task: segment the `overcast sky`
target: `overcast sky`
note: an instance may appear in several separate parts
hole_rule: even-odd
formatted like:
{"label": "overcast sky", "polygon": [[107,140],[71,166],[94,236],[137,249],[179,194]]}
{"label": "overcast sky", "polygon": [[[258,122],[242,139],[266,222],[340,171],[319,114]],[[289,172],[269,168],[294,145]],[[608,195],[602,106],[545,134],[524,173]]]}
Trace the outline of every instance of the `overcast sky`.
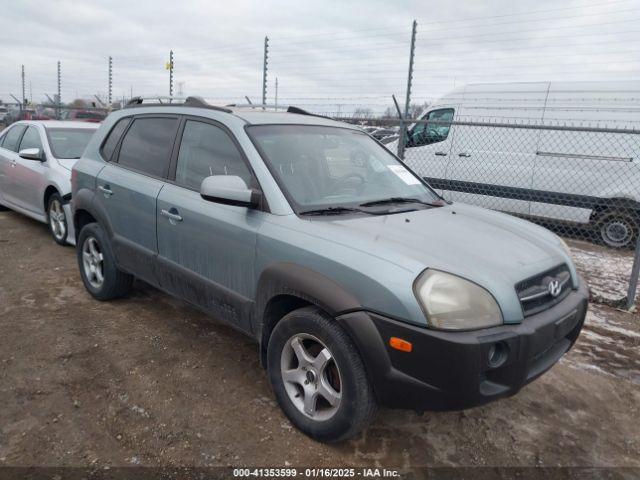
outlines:
{"label": "overcast sky", "polygon": [[56,92],[56,61],[62,61],[62,100],[67,101],[96,94],[106,99],[108,57],[113,56],[113,96],[169,94],[169,77],[165,67],[171,48],[175,55],[174,93],[203,96],[219,103],[241,100],[246,94],[255,102],[260,101],[264,36],[269,35],[268,102],[274,102],[277,76],[279,103],[295,104],[321,111],[348,111],[358,104],[381,110],[390,103],[390,94],[405,97],[412,20],[418,21],[413,93],[417,103],[434,98],[461,84],[475,82],[547,80],[635,80],[640,73],[640,0],[595,1],[507,0],[441,2],[374,0],[328,1],[185,1],[52,1],[8,0],[0,2],[2,15],[0,34],[0,99],[11,102],[10,93],[21,97],[21,64],[26,66],[26,95],[37,102]]}

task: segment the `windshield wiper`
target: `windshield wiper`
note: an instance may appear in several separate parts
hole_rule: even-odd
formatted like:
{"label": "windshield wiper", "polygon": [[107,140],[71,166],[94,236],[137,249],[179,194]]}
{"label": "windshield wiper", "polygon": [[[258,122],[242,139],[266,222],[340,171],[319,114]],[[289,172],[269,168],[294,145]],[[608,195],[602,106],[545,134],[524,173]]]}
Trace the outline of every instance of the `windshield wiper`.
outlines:
{"label": "windshield wiper", "polygon": [[372,201],[363,203],[358,206],[363,207],[368,207],[372,206],[385,205],[397,203],[417,203],[429,206],[434,207],[442,206],[443,204],[437,201],[432,203],[423,201],[419,199],[415,198],[403,197],[391,197],[386,199],[376,200]]}
{"label": "windshield wiper", "polygon": [[359,213],[369,213],[357,208],[347,207],[328,207],[324,208],[315,209],[299,212],[299,215],[337,215],[356,212]]}

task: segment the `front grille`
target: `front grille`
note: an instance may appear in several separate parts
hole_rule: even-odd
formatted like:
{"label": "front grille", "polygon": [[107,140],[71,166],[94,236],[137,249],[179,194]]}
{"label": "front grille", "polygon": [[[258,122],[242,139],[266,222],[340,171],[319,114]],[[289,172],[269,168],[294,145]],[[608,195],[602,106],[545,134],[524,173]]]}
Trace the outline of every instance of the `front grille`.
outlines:
{"label": "front grille", "polygon": [[[530,316],[550,308],[560,302],[570,293],[572,286],[571,279],[571,275],[567,266],[563,264],[547,271],[524,280],[516,284],[515,288],[525,316]],[[556,289],[550,287],[551,282],[558,282],[552,286]]]}

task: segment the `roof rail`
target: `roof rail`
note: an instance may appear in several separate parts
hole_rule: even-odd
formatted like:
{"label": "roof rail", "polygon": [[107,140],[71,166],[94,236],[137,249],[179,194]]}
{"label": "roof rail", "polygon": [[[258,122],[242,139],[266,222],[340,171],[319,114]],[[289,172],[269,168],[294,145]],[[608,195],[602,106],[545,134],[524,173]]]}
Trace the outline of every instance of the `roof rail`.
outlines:
{"label": "roof rail", "polygon": [[[146,107],[157,106],[179,106],[200,108],[204,108],[229,113],[233,113],[230,109],[223,107],[212,105],[207,102],[201,97],[196,96],[182,97],[170,97],[156,96],[154,97],[135,97],[128,101],[124,108]],[[155,100],[155,103],[144,103],[148,100]]]}
{"label": "roof rail", "polygon": [[264,109],[267,108],[278,110],[279,109],[284,111],[286,107],[282,105],[279,106],[275,104],[258,104],[250,102],[248,103],[235,103],[226,105],[227,107],[238,108]]}
{"label": "roof rail", "polygon": [[327,119],[331,119],[332,118],[326,116],[312,113],[298,107],[293,106],[289,106],[287,109],[287,113],[292,113],[310,116],[318,117]]}

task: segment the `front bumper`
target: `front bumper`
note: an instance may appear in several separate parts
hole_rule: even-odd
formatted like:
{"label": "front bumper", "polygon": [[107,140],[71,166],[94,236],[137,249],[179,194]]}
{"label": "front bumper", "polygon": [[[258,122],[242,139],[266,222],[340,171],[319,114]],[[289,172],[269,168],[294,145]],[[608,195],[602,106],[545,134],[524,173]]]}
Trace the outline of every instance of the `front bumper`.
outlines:
{"label": "front bumper", "polygon": [[[413,326],[369,312],[356,312],[340,316],[339,320],[355,342],[362,356],[379,403],[390,408],[407,408],[419,410],[459,410],[484,404],[496,399],[511,396],[553,366],[574,344],[582,328],[588,305],[588,288],[581,278],[578,289],[571,292],[562,302],[547,310],[524,319],[522,323],[464,332],[446,332]],[[413,349],[409,354],[389,347],[389,339],[393,336],[412,342]],[[506,356],[492,366],[489,361],[490,352],[497,343]]]}

